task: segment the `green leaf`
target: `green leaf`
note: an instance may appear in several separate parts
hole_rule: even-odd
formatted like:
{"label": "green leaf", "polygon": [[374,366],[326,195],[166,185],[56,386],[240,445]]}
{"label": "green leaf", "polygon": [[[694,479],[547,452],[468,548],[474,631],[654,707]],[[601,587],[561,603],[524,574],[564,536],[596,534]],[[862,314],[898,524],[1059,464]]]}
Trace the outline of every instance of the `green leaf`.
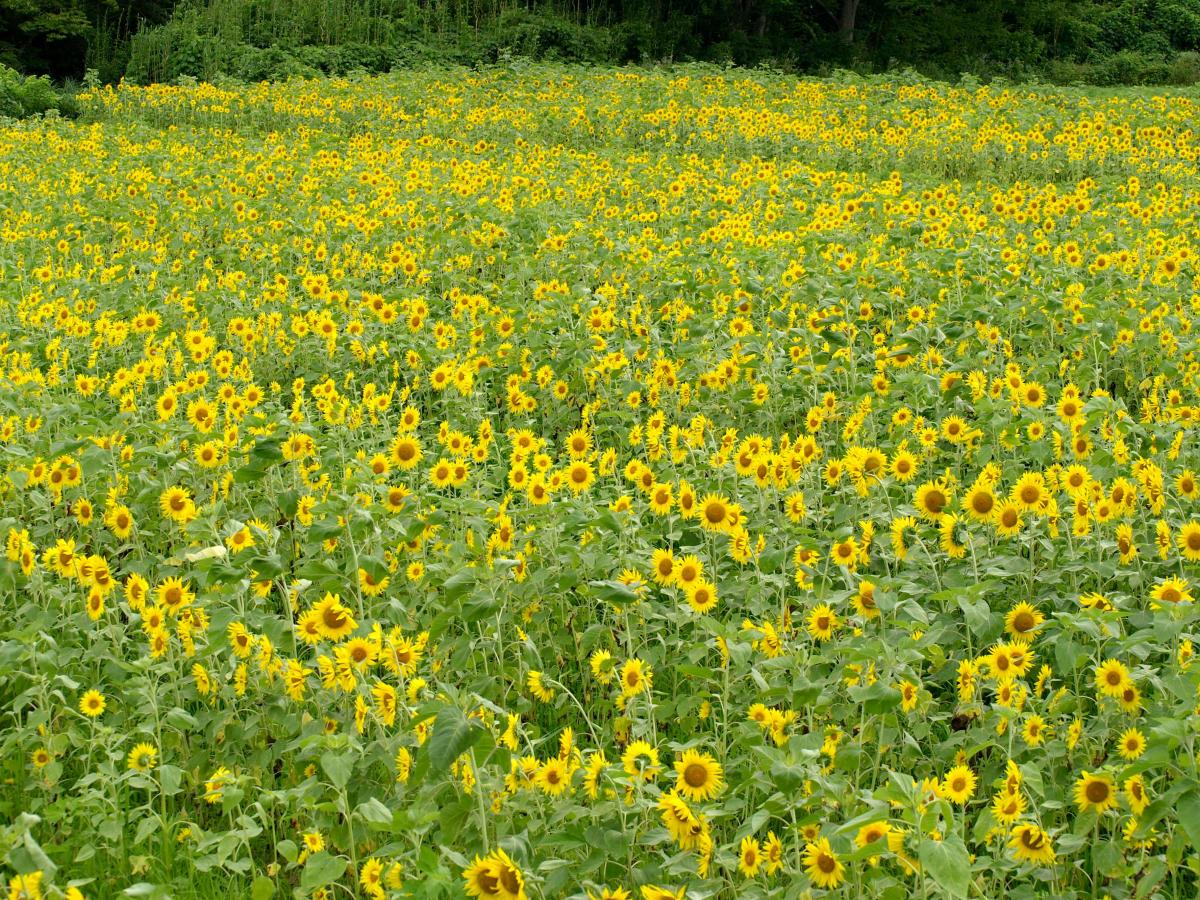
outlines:
{"label": "green leaf", "polygon": [[466,594],[475,583],[475,572],[470,569],[463,569],[450,576],[442,585],[442,602],[451,602]]}
{"label": "green leaf", "polygon": [[1166,863],[1161,859],[1155,858],[1148,863],[1142,877],[1138,883],[1135,895],[1135,900],[1144,900],[1163,879],[1167,871]]}
{"label": "green leaf", "polygon": [[603,600],[619,604],[627,604],[637,599],[637,596],[630,587],[620,582],[612,580],[587,582],[593,588],[597,596]]}
{"label": "green leaf", "polygon": [[174,766],[165,764],[158,767],[158,772],[161,789],[164,795],[170,796],[179,792],[181,784],[183,772],[181,768]]}
{"label": "green leaf", "polygon": [[483,732],[482,727],[470,720],[457,707],[445,707],[436,717],[431,735],[427,744],[430,763],[434,771],[440,773],[446,771],[454,761],[480,738]]}
{"label": "green leaf", "polygon": [[286,568],[278,554],[274,554],[256,556],[250,559],[249,566],[255,574],[257,580],[261,581],[272,580],[284,574]]}
{"label": "green leaf", "polygon": [[923,866],[936,883],[951,897],[966,898],[970,879],[970,861],[965,847],[958,839],[943,841],[923,840],[919,848],[919,859]]}
{"label": "green leaf", "polygon": [[126,896],[139,897],[163,896],[165,892],[160,886],[146,882],[140,882],[127,887],[123,892]]}
{"label": "green leaf", "polygon": [[379,830],[386,830],[391,828],[393,820],[393,812],[377,798],[372,797],[358,806],[355,811],[367,824]]}
{"label": "green leaf", "polygon": [[26,851],[38,870],[44,872],[47,877],[53,878],[59,867],[48,857],[30,831],[25,831],[23,838],[24,846]]}
{"label": "green leaf", "polygon": [[273,897],[276,891],[276,887],[273,881],[265,876],[261,875],[254,879],[251,889],[251,896],[252,900],[268,900]]}
{"label": "green leaf", "polygon": [[338,754],[330,751],[323,754],[320,759],[321,765],[334,788],[340,791],[344,789],[350,778],[353,768],[353,756],[349,753]]}
{"label": "green leaf", "polygon": [[286,839],[278,842],[276,846],[276,850],[280,856],[290,863],[295,864],[298,858],[299,849],[297,844],[293,840]]}
{"label": "green leaf", "polygon": [[1181,797],[1176,806],[1177,813],[1180,824],[1187,835],[1193,847],[1200,847],[1200,792],[1193,790]]}
{"label": "green leaf", "polygon": [[347,862],[344,858],[332,855],[324,850],[310,856],[306,862],[300,884],[301,888],[306,891],[312,891],[335,881],[345,873],[347,866]]}

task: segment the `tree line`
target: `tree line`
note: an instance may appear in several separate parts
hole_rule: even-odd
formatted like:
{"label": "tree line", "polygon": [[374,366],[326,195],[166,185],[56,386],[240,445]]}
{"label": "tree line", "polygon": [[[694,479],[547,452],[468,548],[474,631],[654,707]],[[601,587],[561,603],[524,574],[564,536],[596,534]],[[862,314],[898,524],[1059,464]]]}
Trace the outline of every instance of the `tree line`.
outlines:
{"label": "tree line", "polygon": [[356,69],[379,70],[426,60],[474,62],[493,60],[508,53],[542,58],[613,63],[702,60],[750,65],[768,63],[810,73],[845,67],[871,71],[909,67],[943,78],[962,74],[1102,83],[1200,81],[1200,0],[695,0],[0,0],[0,63],[28,74],[45,74],[59,80],[80,79],[89,68],[105,81],[128,77],[142,81],[220,73],[251,79]]}

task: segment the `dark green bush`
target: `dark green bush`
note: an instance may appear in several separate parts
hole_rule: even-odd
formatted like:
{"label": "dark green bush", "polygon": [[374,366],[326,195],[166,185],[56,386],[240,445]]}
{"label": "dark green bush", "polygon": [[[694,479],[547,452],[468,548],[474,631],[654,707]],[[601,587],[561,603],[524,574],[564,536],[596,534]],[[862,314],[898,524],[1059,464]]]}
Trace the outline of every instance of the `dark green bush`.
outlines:
{"label": "dark green bush", "polygon": [[57,90],[46,76],[24,77],[9,67],[0,64],[0,116],[19,118],[43,114],[52,111],[68,116],[78,115],[76,100],[63,91]]}
{"label": "dark green bush", "polygon": [[1191,85],[1200,83],[1200,54],[1191,50],[1177,54],[1171,65],[1168,79],[1171,84],[1182,85]]}

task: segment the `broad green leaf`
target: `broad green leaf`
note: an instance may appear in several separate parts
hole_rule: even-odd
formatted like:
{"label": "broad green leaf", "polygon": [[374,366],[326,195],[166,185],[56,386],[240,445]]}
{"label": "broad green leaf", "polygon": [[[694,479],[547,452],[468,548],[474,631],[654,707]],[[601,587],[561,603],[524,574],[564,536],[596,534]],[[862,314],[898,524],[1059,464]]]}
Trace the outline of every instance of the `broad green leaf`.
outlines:
{"label": "broad green leaf", "polygon": [[966,848],[955,838],[944,841],[923,840],[919,847],[919,859],[930,876],[943,890],[947,896],[958,898],[966,898],[970,881],[970,863]]}
{"label": "broad green leaf", "polygon": [[454,760],[471,747],[483,733],[482,726],[466,717],[458,708],[448,706],[438,713],[427,745],[430,764],[435,773],[446,772]]}

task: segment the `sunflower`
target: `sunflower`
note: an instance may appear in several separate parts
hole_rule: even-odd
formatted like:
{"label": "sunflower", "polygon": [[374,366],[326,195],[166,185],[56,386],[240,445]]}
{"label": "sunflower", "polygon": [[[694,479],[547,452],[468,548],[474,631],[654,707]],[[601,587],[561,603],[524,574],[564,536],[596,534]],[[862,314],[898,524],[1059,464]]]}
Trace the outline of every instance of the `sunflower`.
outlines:
{"label": "sunflower", "polygon": [[967,547],[965,542],[968,538],[966,530],[957,514],[949,513],[942,515],[938,523],[939,535],[939,546],[951,559],[960,559],[965,556]]}
{"label": "sunflower", "polygon": [[826,641],[830,639],[839,625],[839,620],[831,607],[827,604],[818,604],[808,616],[806,623],[806,630],[816,641]]}
{"label": "sunflower", "polygon": [[323,599],[312,609],[317,613],[318,621],[317,626],[323,638],[332,641],[339,641],[352,633],[357,628],[357,624],[350,612],[341,602],[340,597],[331,593],[326,593]]}
{"label": "sunflower", "polygon": [[582,459],[587,456],[591,450],[593,445],[590,433],[585,428],[580,428],[571,432],[564,443],[569,455],[573,459]]}
{"label": "sunflower", "polygon": [[1116,697],[1120,697],[1126,685],[1130,683],[1129,671],[1120,661],[1113,659],[1108,659],[1095,669],[1095,681],[1097,688],[1102,695]]}
{"label": "sunflower", "polygon": [[188,490],[179,486],[168,487],[159,497],[159,508],[164,517],[180,525],[185,525],[196,517],[196,508]]}
{"label": "sunflower", "polygon": [[1152,599],[1163,603],[1190,603],[1193,599],[1189,589],[1190,585],[1188,579],[1177,577],[1172,577],[1165,580],[1154,588],[1151,593]]}
{"label": "sunflower", "polygon": [[738,867],[743,876],[747,878],[752,878],[756,876],[762,864],[762,850],[758,841],[751,836],[746,836],[741,842],[739,849],[739,863]]}
{"label": "sunflower", "polygon": [[1022,794],[1002,791],[994,797],[991,809],[993,817],[1000,825],[1010,825],[1022,816],[1026,808],[1026,802]]}
{"label": "sunflower", "polygon": [[519,868],[503,849],[498,848],[482,858],[477,856],[473,864],[463,871],[466,892],[469,896],[499,900],[527,900],[524,878]]}
{"label": "sunflower", "polygon": [[1149,804],[1150,800],[1146,790],[1143,775],[1135,774],[1125,780],[1123,787],[1126,799],[1134,815],[1140,816]]}
{"label": "sunflower", "polygon": [[1020,514],[1020,507],[1012,501],[1005,501],[999,505],[994,516],[993,523],[997,533],[1002,536],[1009,537],[1017,535],[1021,530],[1023,524]]}
{"label": "sunflower", "polygon": [[1190,500],[1193,500],[1200,496],[1200,482],[1192,470],[1186,469],[1176,477],[1175,484],[1176,488],[1183,497]]}
{"label": "sunflower", "polygon": [[181,578],[175,577],[169,577],[156,587],[155,591],[156,601],[170,616],[178,615],[180,611],[193,602],[195,595]]}
{"label": "sunflower", "polygon": [[968,491],[962,505],[970,516],[980,522],[987,522],[992,519],[997,505],[997,499],[990,486],[984,483],[978,483]]}
{"label": "sunflower", "polygon": [[393,441],[390,450],[392,460],[400,470],[407,471],[416,467],[420,462],[423,456],[423,452],[420,442],[410,434],[402,434]]}
{"label": "sunflower", "polygon": [[448,460],[444,459],[440,459],[429,469],[429,478],[431,483],[438,489],[444,489],[450,486],[454,480],[454,475],[453,464]]}
{"label": "sunflower", "polygon": [[1127,564],[1133,561],[1138,555],[1138,549],[1134,541],[1132,527],[1127,523],[1121,523],[1116,530],[1116,541],[1121,564]]}
{"label": "sunflower", "polygon": [[376,642],[360,637],[356,637],[349,640],[336,649],[337,654],[342,654],[348,663],[358,669],[369,669],[377,660],[379,651]]}
{"label": "sunflower", "polygon": [[1024,511],[1038,511],[1049,497],[1043,474],[1035,472],[1028,472],[1022,475],[1013,489],[1011,499],[1019,505]]}
{"label": "sunflower", "polygon": [[702,802],[710,799],[720,792],[724,785],[723,768],[713,757],[706,753],[701,753],[695,750],[687,750],[673,763],[677,775],[676,790],[692,802]]}
{"label": "sunflower", "polygon": [[1039,715],[1034,714],[1028,717],[1022,729],[1022,737],[1025,743],[1031,747],[1038,747],[1042,745],[1046,739],[1048,732],[1047,726],[1045,720]]}
{"label": "sunflower", "polygon": [[535,779],[536,786],[549,796],[560,796],[570,787],[571,779],[571,773],[566,762],[555,756],[542,764]]}
{"label": "sunflower", "polygon": [[1010,834],[1009,846],[1016,860],[1034,864],[1049,865],[1054,863],[1056,856],[1050,836],[1037,824],[1022,824],[1014,827]]}
{"label": "sunflower", "polygon": [[806,874],[819,888],[829,889],[835,888],[845,880],[845,868],[832,849],[827,838],[822,837],[815,841],[806,844],[803,859]]}
{"label": "sunflower", "polygon": [[120,540],[126,540],[133,533],[134,521],[131,513],[127,506],[118,504],[106,513],[105,522],[114,535]]}
{"label": "sunflower", "polygon": [[389,577],[385,575],[377,579],[376,577],[361,567],[358,571],[358,578],[360,590],[364,596],[373,597],[380,595],[388,587],[389,581]]}
{"label": "sunflower", "polygon": [[857,591],[852,599],[856,612],[865,619],[874,619],[880,617],[880,612],[876,602],[875,593],[876,584],[864,579],[860,583]]}
{"label": "sunflower", "polygon": [[661,821],[673,840],[680,844],[682,849],[693,849],[698,843],[697,839],[703,831],[702,824],[683,798],[678,795],[677,791],[661,794],[657,807],[660,812]]}
{"label": "sunflower", "polygon": [[321,625],[321,613],[316,609],[310,609],[301,613],[296,623],[296,633],[302,642],[309,645],[314,645],[320,642],[324,637]]}
{"label": "sunflower", "polygon": [[657,515],[668,515],[672,509],[674,504],[672,486],[668,483],[657,482],[652,488],[650,494],[650,510]]}
{"label": "sunflower", "polygon": [[220,765],[205,782],[203,798],[208,804],[215,804],[221,801],[224,796],[223,792],[233,778],[233,773],[226,767]]}
{"label": "sunflower", "polygon": [[681,481],[679,486],[677,504],[679,508],[681,517],[686,520],[690,520],[697,517],[700,509],[696,492],[692,486],[685,481]]}
{"label": "sunflower", "polygon": [[801,491],[796,491],[788,496],[785,505],[786,514],[789,520],[794,524],[798,524],[803,521],[807,514],[807,510],[805,500],[805,494]]}
{"label": "sunflower", "polygon": [[1083,496],[1091,482],[1091,476],[1087,468],[1080,464],[1072,464],[1060,475],[1060,483],[1068,495],[1073,499]]}
{"label": "sunflower", "polygon": [[970,768],[964,765],[957,765],[947,773],[940,786],[941,795],[955,804],[964,805],[973,795],[977,782],[977,778]]}
{"label": "sunflower", "polygon": [[87,716],[94,719],[102,714],[106,708],[107,702],[103,694],[97,690],[93,689],[86,692],[82,697],[79,704],[80,711]]}
{"label": "sunflower", "polygon": [[1146,739],[1140,730],[1136,728],[1129,728],[1118,738],[1118,752],[1122,758],[1132,761],[1140,757],[1146,748]]}
{"label": "sunflower", "polygon": [[700,524],[705,530],[717,532],[723,531],[728,527],[730,512],[730,502],[728,498],[722,495],[708,494],[703,499],[699,505],[700,513]]}
{"label": "sunflower", "polygon": [[1200,561],[1200,523],[1190,521],[1181,527],[1176,537],[1177,544],[1184,557],[1189,561]]}
{"label": "sunflower", "polygon": [[1134,714],[1140,711],[1141,707],[1141,699],[1140,690],[1132,683],[1127,683],[1123,688],[1118,699],[1122,710],[1127,713]]}
{"label": "sunflower", "polygon": [[566,475],[566,483],[572,493],[579,494],[590,488],[595,480],[595,473],[593,468],[587,461],[575,461],[568,467]]}
{"label": "sunflower", "polygon": [[891,473],[898,482],[905,483],[910,481],[916,476],[918,469],[917,457],[905,448],[896,452],[891,461],[890,466]]}
{"label": "sunflower", "polygon": [[646,781],[652,781],[661,771],[659,756],[657,749],[644,740],[630,742],[621,757],[623,769],[629,777]]}
{"label": "sunflower", "polygon": [[631,697],[648,691],[652,684],[652,671],[641,659],[631,658],[621,668],[619,676],[623,696]]}
{"label": "sunflower", "polygon": [[603,684],[608,684],[612,679],[615,673],[615,660],[609,651],[601,649],[594,652],[589,660],[589,666],[594,677]]}
{"label": "sunflower", "polygon": [[685,594],[687,603],[694,612],[702,614],[710,612],[716,607],[718,600],[716,587],[706,579],[701,578],[687,586]]}
{"label": "sunflower", "polygon": [[860,548],[856,540],[851,536],[834,544],[830,551],[830,558],[837,564],[852,570],[857,567],[860,552]]}
{"label": "sunflower", "polygon": [[859,829],[854,839],[855,845],[861,849],[869,846],[879,841],[886,840],[891,831],[891,825],[886,821],[876,821],[863,826]]}
{"label": "sunflower", "polygon": [[130,750],[127,759],[127,767],[131,770],[141,772],[149,771],[155,764],[159,751],[150,743],[139,743]]}
{"label": "sunflower", "polygon": [[1106,775],[1101,775],[1090,773],[1085,770],[1078,779],[1075,784],[1073,792],[1074,801],[1081,812],[1092,810],[1100,813],[1117,806],[1116,789],[1111,778]]}
{"label": "sunflower", "polygon": [[678,568],[673,553],[670,549],[660,549],[654,551],[651,562],[651,576],[659,585],[670,586],[678,579]]}
{"label": "sunflower", "polygon": [[544,703],[548,703],[554,699],[556,692],[553,688],[548,687],[544,682],[544,673],[538,670],[530,670],[527,676],[526,683],[528,688],[535,698]]}
{"label": "sunflower", "polygon": [[1037,630],[1044,621],[1044,617],[1032,604],[1023,601],[1015,606],[1006,614],[1005,623],[1005,628],[1008,633],[1015,638],[1023,638]]}
{"label": "sunflower", "polygon": [[952,495],[947,485],[940,481],[930,481],[919,486],[916,493],[914,502],[917,509],[922,516],[931,521],[937,522],[952,500]]}

